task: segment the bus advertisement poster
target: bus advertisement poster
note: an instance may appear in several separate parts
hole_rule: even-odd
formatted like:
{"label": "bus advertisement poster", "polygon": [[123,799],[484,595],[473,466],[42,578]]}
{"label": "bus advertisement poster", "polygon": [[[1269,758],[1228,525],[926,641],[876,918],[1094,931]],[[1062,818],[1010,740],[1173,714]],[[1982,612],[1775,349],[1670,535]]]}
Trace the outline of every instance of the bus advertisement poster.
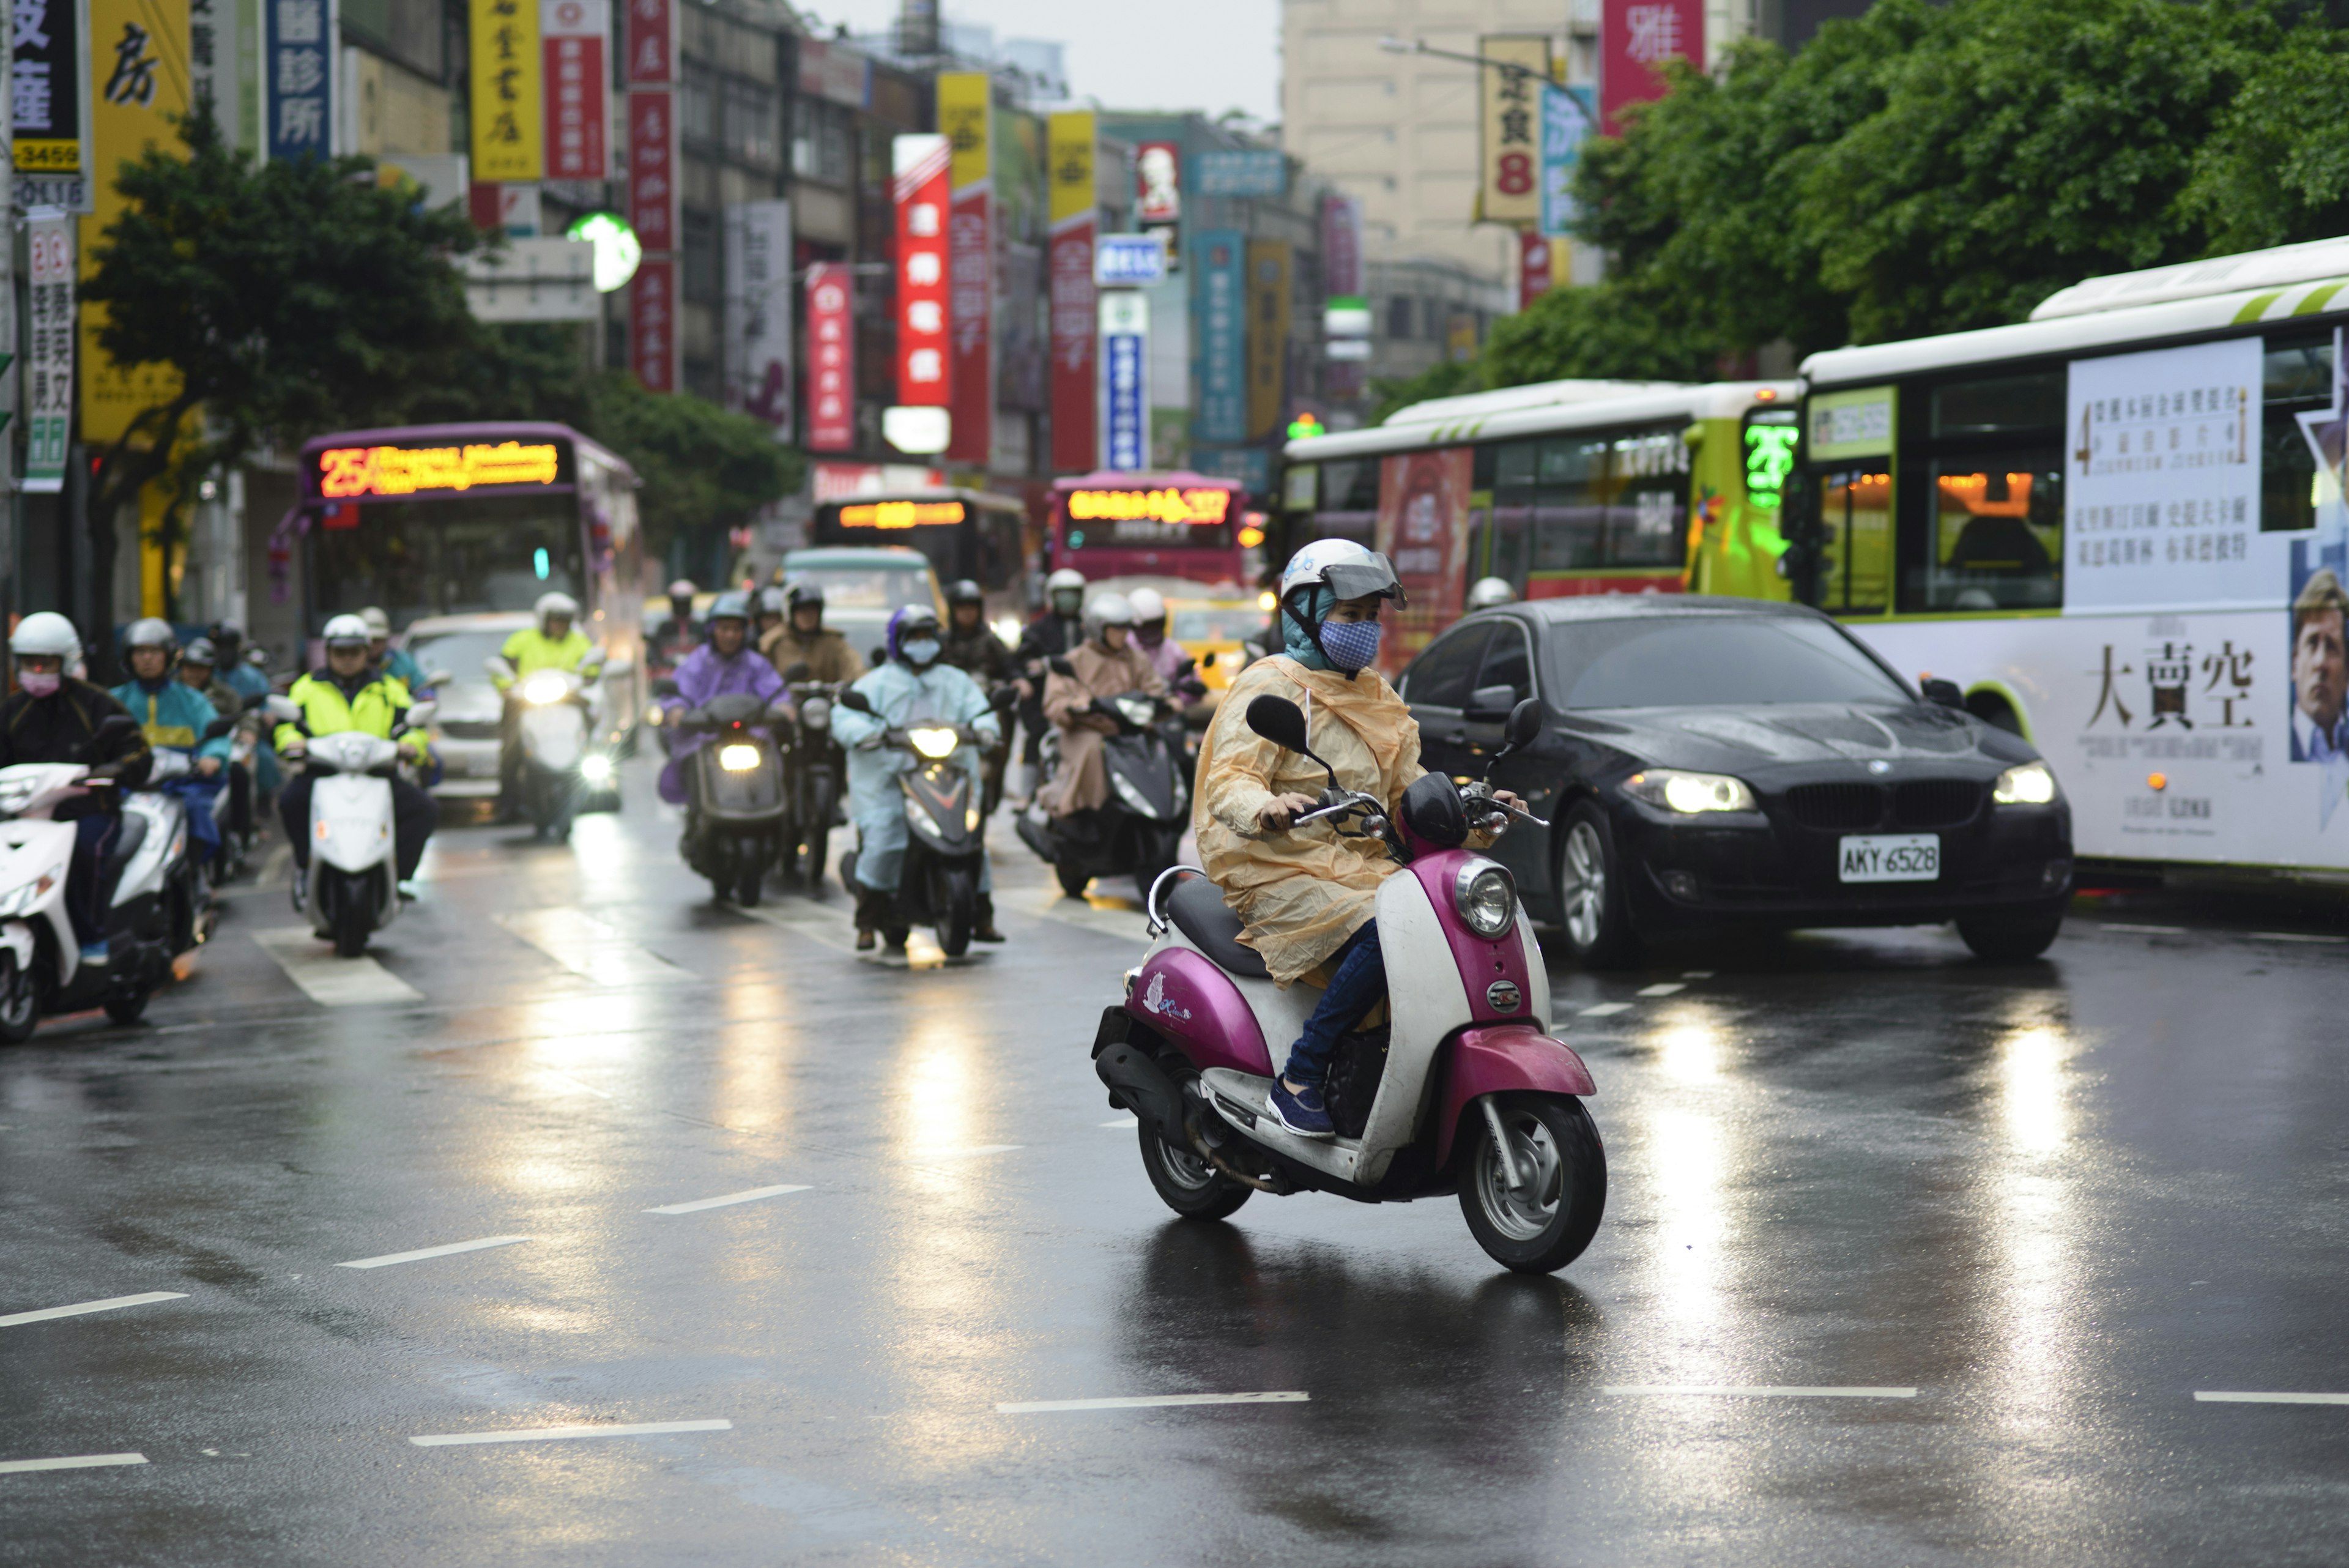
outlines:
{"label": "bus advertisement poster", "polygon": [[1409,603],[1393,616],[1392,629],[1382,644],[1379,667],[1392,678],[1437,634],[1463,614],[1469,545],[1468,514],[1475,450],[1464,447],[1391,454],[1383,458],[1373,546],[1391,561]]}

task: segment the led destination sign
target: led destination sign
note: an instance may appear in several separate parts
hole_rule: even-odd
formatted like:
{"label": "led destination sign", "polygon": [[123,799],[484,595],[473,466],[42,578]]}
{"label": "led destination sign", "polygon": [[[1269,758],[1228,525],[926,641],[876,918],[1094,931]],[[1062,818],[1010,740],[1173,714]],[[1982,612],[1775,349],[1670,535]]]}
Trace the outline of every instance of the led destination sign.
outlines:
{"label": "led destination sign", "polygon": [[901,529],[922,525],[954,524],[965,521],[965,505],[957,501],[932,502],[892,501],[842,505],[837,522],[843,527],[873,527],[882,529]]}
{"label": "led destination sign", "polygon": [[385,446],[326,450],[318,457],[319,493],[326,499],[409,495],[422,492],[467,491],[477,488],[546,486],[560,481],[561,452],[554,443],[528,444],[509,441],[500,443],[416,449]]}
{"label": "led destination sign", "polygon": [[1232,502],[1232,492],[1219,488],[1175,489],[1170,488],[1148,490],[1073,490],[1068,494],[1067,514],[1071,522],[1102,521],[1123,522],[1135,521],[1195,524],[1218,524],[1226,521]]}

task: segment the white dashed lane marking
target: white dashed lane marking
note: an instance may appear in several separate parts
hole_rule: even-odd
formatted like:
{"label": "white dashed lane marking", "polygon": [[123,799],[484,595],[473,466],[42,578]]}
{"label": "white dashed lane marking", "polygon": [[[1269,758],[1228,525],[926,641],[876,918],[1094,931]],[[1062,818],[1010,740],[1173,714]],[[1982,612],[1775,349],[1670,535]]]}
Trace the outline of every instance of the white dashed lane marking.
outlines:
{"label": "white dashed lane marking", "polygon": [[999,1403],[995,1407],[998,1413],[1008,1415],[1053,1413],[1112,1409],[1309,1402],[1309,1395],[1303,1391],[1260,1392],[1130,1397],[1062,1400]]}
{"label": "white dashed lane marking", "polygon": [[135,1452],[114,1453],[0,1461],[0,1474],[120,1466],[143,1466],[149,1462],[142,1453]]}
{"label": "white dashed lane marking", "polygon": [[1787,1397],[1915,1398],[1919,1390],[1913,1386],[1603,1386],[1600,1392],[1608,1396],[1630,1397]]}
{"label": "white dashed lane marking", "polygon": [[812,1189],[804,1184],[784,1184],[752,1189],[711,1198],[647,1209],[642,1212],[665,1215],[680,1215],[754,1201]]}
{"label": "white dashed lane marking", "polygon": [[666,1435],[679,1433],[731,1430],[730,1419],[712,1419],[614,1425],[582,1425],[477,1432],[411,1436],[408,1441],[421,1448]]}
{"label": "white dashed lane marking", "polygon": [[1660,982],[1641,988],[1635,993],[1640,997],[1659,998],[1671,996],[1687,989],[1683,982]]}
{"label": "white dashed lane marking", "polygon": [[534,1239],[527,1236],[497,1236],[341,1262],[335,1266],[349,1269],[367,1270],[528,1242]]}
{"label": "white dashed lane marking", "polygon": [[643,948],[614,928],[571,907],[552,907],[539,909],[500,913],[494,917],[497,923],[566,968],[605,987],[693,981],[698,976]]}
{"label": "white dashed lane marking", "polygon": [[30,1311],[0,1316],[0,1328],[109,1311],[171,1300],[185,1299],[185,1293],[153,1292]]}
{"label": "white dashed lane marking", "polygon": [[271,929],[252,932],[253,939],[313,1001],[328,1007],[398,1004],[424,1000],[421,992],[385,970],[373,957],[340,958],[306,926]]}
{"label": "white dashed lane marking", "polygon": [[2253,1391],[2196,1391],[2193,1397],[2196,1402],[2349,1406],[2349,1393],[2257,1392]]}
{"label": "white dashed lane marking", "polygon": [[1609,1017],[1632,1010],[1633,1003],[1621,1002],[1612,1002],[1596,1004],[1580,1010],[1577,1016],[1585,1017]]}

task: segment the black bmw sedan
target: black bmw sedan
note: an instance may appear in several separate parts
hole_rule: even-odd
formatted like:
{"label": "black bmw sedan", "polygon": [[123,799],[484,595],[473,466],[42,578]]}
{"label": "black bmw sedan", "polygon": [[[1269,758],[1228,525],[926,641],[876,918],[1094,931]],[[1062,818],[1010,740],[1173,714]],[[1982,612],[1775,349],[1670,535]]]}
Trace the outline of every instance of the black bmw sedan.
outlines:
{"label": "black bmw sedan", "polygon": [[[2073,882],[2070,813],[2052,772],[2026,741],[1963,712],[1956,688],[1930,680],[1922,696],[1830,618],[1805,607],[1700,596],[1602,596],[1526,602],[1467,617],[1423,650],[1398,683],[1420,726],[1426,767],[1516,790],[1551,827],[1516,826],[1492,852],[1512,869],[1530,912],[1561,927],[1579,960],[1597,967],[1635,961],[1643,940],[1732,926],[1791,928],[1955,922],[1968,946],[1987,960],[2032,959],[2054,940]],[[1547,712],[1538,741],[1494,763],[1510,708],[1538,696]]]}

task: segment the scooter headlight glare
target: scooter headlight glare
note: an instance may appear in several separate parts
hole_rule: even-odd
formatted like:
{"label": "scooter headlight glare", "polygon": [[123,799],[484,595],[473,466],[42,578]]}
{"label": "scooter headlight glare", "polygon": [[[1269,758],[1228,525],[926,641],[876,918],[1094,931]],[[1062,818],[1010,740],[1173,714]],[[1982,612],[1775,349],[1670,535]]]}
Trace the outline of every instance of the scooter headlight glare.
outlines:
{"label": "scooter headlight glare", "polygon": [[1455,908],[1463,919],[1476,934],[1489,939],[1500,937],[1513,926],[1517,902],[1513,883],[1507,872],[1495,862],[1475,860],[1463,867],[1454,883]]}
{"label": "scooter headlight glare", "polygon": [[1137,728],[1147,728],[1155,717],[1155,704],[1149,700],[1139,698],[1118,698],[1113,704],[1128,722]]}
{"label": "scooter headlight glare", "polygon": [[1691,815],[1711,812],[1753,812],[1759,808],[1750,787],[1743,781],[1732,776],[1664,769],[1652,769],[1635,774],[1621,784],[1626,793],[1650,805],[1679,814]]}
{"label": "scooter headlight glare", "polygon": [[1992,792],[1992,801],[1999,805],[2049,805],[2058,797],[2059,790],[2051,770],[2043,762],[2033,762],[2004,770],[1995,782]]}
{"label": "scooter headlight glare", "polygon": [[980,826],[981,814],[979,807],[975,804],[966,809],[966,831],[977,832]]}
{"label": "scooter headlight glare", "polygon": [[592,784],[600,785],[609,782],[613,774],[613,763],[609,758],[599,753],[585,756],[580,762],[580,773],[583,780]]}
{"label": "scooter headlight glare", "polygon": [[908,739],[914,749],[924,757],[932,760],[941,760],[951,754],[958,743],[957,733],[952,728],[926,728],[909,730]]}
{"label": "scooter headlight glare", "polygon": [[520,689],[523,699],[529,703],[543,705],[560,701],[567,695],[569,683],[564,675],[558,671],[549,670],[534,672],[523,682]]}
{"label": "scooter headlight glare", "polygon": [[1136,785],[1113,769],[1110,769],[1109,776],[1116,794],[1129,808],[1145,818],[1155,820],[1160,815],[1157,809]]}
{"label": "scooter headlight glare", "polygon": [[759,749],[754,745],[737,743],[723,746],[719,749],[718,760],[721,769],[730,773],[748,772],[757,768],[760,762]]}

